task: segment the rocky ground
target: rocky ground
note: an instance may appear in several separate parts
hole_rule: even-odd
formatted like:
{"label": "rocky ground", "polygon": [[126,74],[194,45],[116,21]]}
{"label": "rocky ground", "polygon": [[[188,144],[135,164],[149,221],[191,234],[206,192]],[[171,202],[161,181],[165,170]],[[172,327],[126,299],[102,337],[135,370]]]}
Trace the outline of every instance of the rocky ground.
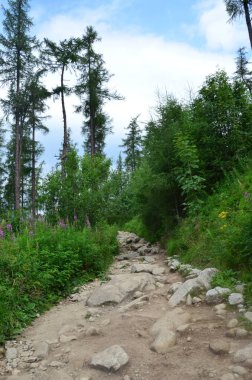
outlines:
{"label": "rocky ground", "polygon": [[208,267],[203,271],[179,263],[177,259],[167,259],[158,246],[152,246],[132,233],[120,232],[118,236],[120,247],[120,254],[111,268],[106,281],[98,281],[85,285],[67,299],[40,317],[15,341],[7,342],[4,348],[0,349],[0,379],[5,380],[114,380],[177,380],[216,379],[225,380],[242,379],[247,380],[252,379],[252,336],[248,329],[252,316],[252,312],[243,308],[242,285],[232,294],[229,289],[216,288],[211,290],[210,281],[216,270]]}

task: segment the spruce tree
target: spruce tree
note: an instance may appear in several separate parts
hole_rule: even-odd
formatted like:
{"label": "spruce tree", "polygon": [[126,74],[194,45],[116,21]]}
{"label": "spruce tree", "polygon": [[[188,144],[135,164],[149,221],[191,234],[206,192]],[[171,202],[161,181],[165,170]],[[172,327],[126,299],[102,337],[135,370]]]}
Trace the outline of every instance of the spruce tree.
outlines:
{"label": "spruce tree", "polygon": [[121,147],[125,148],[124,153],[126,154],[125,163],[126,168],[131,172],[134,172],[139,164],[140,163],[142,147],[142,141],[141,130],[138,123],[138,119],[139,115],[133,118],[132,118],[127,128],[128,132],[125,139],[123,139],[123,143]]}
{"label": "spruce tree", "polygon": [[76,87],[76,94],[80,97],[81,104],[76,108],[76,112],[81,112],[85,118],[82,131],[85,136],[85,148],[87,153],[91,154],[91,156],[102,153],[105,145],[105,138],[111,131],[110,119],[103,109],[106,101],[114,99],[123,99],[115,92],[110,92],[106,85],[109,81],[111,76],[105,67],[102,55],[95,52],[94,46],[100,39],[92,26],[87,27],[86,34],[79,41],[82,51],[79,57],[78,65],[78,69],[80,73],[77,86]]}
{"label": "spruce tree", "polygon": [[14,144],[12,144],[14,156],[14,189],[15,193],[14,206],[16,210],[20,210],[21,165],[22,167],[22,146],[24,130],[24,122],[27,110],[25,103],[25,93],[24,89],[25,83],[30,74],[34,63],[33,50],[37,43],[35,38],[30,36],[30,31],[32,22],[28,15],[29,7],[28,0],[8,0],[8,8],[3,8],[4,17],[3,26],[3,32],[0,36],[0,82],[8,87],[8,98],[4,103],[4,107],[11,120],[11,124],[13,129],[12,136],[14,140]]}
{"label": "spruce tree", "polygon": [[248,65],[250,64],[247,58],[247,54],[246,49],[243,47],[238,50],[238,55],[236,59],[236,69],[234,77],[234,79],[243,82],[251,94],[252,94],[252,71],[249,70]]}

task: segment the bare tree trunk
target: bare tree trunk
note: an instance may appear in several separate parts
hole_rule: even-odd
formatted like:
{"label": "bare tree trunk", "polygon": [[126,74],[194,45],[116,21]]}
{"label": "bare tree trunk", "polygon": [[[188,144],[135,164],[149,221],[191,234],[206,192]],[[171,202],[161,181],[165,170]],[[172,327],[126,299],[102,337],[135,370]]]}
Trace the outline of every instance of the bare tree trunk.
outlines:
{"label": "bare tree trunk", "polygon": [[35,220],[36,216],[36,204],[35,206],[36,198],[36,170],[35,151],[35,125],[33,125],[32,128],[32,195],[32,217],[33,221]]}
{"label": "bare tree trunk", "polygon": [[244,10],[245,14],[246,22],[249,36],[251,48],[252,48],[252,28],[250,14],[248,3],[248,0],[244,0],[243,3]]}
{"label": "bare tree trunk", "polygon": [[63,139],[63,147],[62,158],[62,162],[66,159],[67,155],[68,145],[68,138],[67,121],[66,112],[64,96],[64,77],[65,67],[63,64],[61,75],[61,99],[62,107],[64,132]]}

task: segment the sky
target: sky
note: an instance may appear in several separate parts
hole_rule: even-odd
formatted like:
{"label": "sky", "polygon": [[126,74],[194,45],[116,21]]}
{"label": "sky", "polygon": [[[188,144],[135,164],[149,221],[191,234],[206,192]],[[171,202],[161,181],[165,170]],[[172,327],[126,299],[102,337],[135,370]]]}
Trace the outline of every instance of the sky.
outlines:
{"label": "sky", "polygon": [[[83,35],[87,26],[91,25],[95,28],[102,40],[97,45],[97,51],[103,54],[106,68],[113,75],[108,86],[125,97],[125,101],[111,101],[104,107],[112,119],[113,133],[106,140],[106,154],[115,162],[122,148],[119,147],[125,134],[125,129],[132,118],[140,114],[139,120],[143,126],[154,115],[158,94],[172,94],[179,99],[186,101],[192,93],[196,94],[208,74],[213,74],[218,69],[224,69],[231,75],[235,69],[235,58],[239,47],[244,46],[249,50],[249,42],[244,19],[229,24],[223,0],[65,0],[30,0],[30,14],[33,20],[32,32],[40,39],[46,37],[57,42],[64,39]],[[43,158],[45,162],[44,169],[47,173],[56,162],[63,136],[63,124],[59,100],[50,100],[48,112],[50,118],[45,122],[50,129],[48,136],[41,136],[41,141],[45,148]],[[82,154],[83,137],[81,133],[82,117],[74,113],[74,105],[78,105],[78,99],[73,96],[67,99],[67,114],[73,142],[78,144],[80,154]],[[49,75],[44,81],[49,90],[59,83],[59,75]],[[73,78],[70,73],[65,77],[70,83]],[[7,6],[7,0],[2,0],[2,5]]]}

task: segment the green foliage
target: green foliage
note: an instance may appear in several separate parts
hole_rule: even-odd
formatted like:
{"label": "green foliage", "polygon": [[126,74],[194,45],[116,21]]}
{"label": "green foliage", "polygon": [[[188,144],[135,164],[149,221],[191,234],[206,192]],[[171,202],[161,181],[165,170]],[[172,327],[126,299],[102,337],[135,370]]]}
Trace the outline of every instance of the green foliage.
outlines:
{"label": "green foliage", "polygon": [[139,115],[136,117],[131,119],[131,121],[127,128],[128,132],[125,139],[123,139],[123,144],[120,146],[126,149],[123,151],[126,155],[125,160],[125,165],[128,171],[133,172],[134,172],[139,165],[141,157],[142,145],[142,139],[141,132],[140,128],[138,124],[138,119]]}
{"label": "green foliage", "polygon": [[63,296],[67,294],[77,285],[98,276],[101,276],[108,267],[117,251],[117,244],[116,240],[117,228],[103,224],[94,230],[85,229],[81,231],[61,223],[57,227],[53,228],[45,224],[37,224],[32,232],[28,227],[18,235],[6,236],[0,240],[0,287],[1,291],[0,308],[0,343],[17,333],[39,313]]}
{"label": "green foliage", "polygon": [[196,145],[192,143],[188,137],[184,134],[182,132],[178,132],[174,139],[174,142],[176,150],[176,155],[178,159],[179,166],[174,169],[175,171],[176,179],[182,191],[182,194],[185,198],[185,205],[189,210],[194,212],[198,210],[200,205],[199,198],[202,194],[204,187],[204,178],[200,176],[199,167],[199,161],[197,149]]}
{"label": "green foliage", "polygon": [[123,229],[126,231],[132,232],[145,239],[151,242],[154,242],[155,240],[146,227],[139,216],[135,216],[135,217],[131,219],[131,220],[124,224]]}
{"label": "green foliage", "polygon": [[252,266],[252,241],[251,237],[252,219],[252,164],[250,160],[243,171],[234,170],[226,179],[224,183],[216,189],[215,193],[208,197],[199,212],[195,215],[190,216],[183,220],[177,228],[168,244],[168,254],[178,254],[184,262],[188,262],[201,267],[212,266],[216,267],[222,271],[214,278],[213,285],[231,286],[238,280],[246,283],[245,291],[248,302],[252,302],[252,282],[250,270]]}
{"label": "green foliage", "polygon": [[225,288],[229,288],[232,290],[234,290],[235,285],[237,285],[237,273],[230,269],[226,269],[217,273],[214,277],[211,282],[212,287],[220,286],[221,287]]}

